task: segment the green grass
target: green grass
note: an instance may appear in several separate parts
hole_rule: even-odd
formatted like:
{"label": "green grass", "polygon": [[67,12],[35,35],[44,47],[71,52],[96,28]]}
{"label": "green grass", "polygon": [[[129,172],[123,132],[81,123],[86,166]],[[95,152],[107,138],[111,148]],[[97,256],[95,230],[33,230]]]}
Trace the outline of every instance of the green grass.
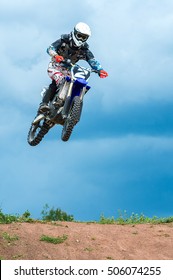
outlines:
{"label": "green grass", "polygon": [[104,217],[104,215],[101,215],[99,222],[101,224],[118,224],[122,225],[129,224],[140,224],[149,223],[154,224],[169,223],[173,222],[173,216],[171,217],[163,218],[159,218],[155,216],[151,218],[148,217],[143,214],[137,214],[133,213],[129,216],[128,216],[126,211],[123,212],[119,211],[119,216],[116,218],[113,217],[109,218]]}
{"label": "green grass", "polygon": [[2,211],[2,209],[0,209],[0,224],[8,224],[14,222],[34,222],[34,220],[29,216],[31,215],[29,211],[28,210],[26,211],[20,216],[18,214],[14,215],[8,214],[4,214]]}
{"label": "green grass", "polygon": [[[4,214],[0,208],[0,224],[7,224],[17,222],[21,222],[19,223],[26,222],[31,223],[35,222],[44,223],[53,222],[51,223],[58,226],[62,225],[55,222],[60,221],[78,222],[80,221],[75,221],[72,215],[67,215],[65,212],[58,208],[57,209],[51,208],[48,212],[49,206],[46,206],[42,212],[43,218],[42,220],[38,220],[31,218],[31,214],[28,210],[26,211],[21,215],[15,214],[17,215]],[[100,221],[89,221],[85,223],[90,224],[90,223],[111,224],[117,224],[121,225],[130,224],[137,224],[148,223],[155,224],[168,223],[172,223],[173,221],[173,216],[169,217],[163,217],[163,218],[155,216],[151,218],[146,216],[143,214],[138,214],[132,213],[131,215],[127,215],[127,211],[123,211],[123,212],[119,210],[118,213],[118,217],[114,219],[114,216],[110,217],[106,217],[102,214],[99,220]]]}
{"label": "green grass", "polygon": [[9,241],[9,243],[20,239],[19,238],[17,235],[13,235],[13,236],[6,232],[5,231],[2,235],[3,239],[5,239],[8,243]]}
{"label": "green grass", "polygon": [[46,235],[42,235],[40,238],[40,241],[44,241],[49,243],[58,244],[62,243],[67,239],[67,235],[60,236],[56,237],[51,237]]}

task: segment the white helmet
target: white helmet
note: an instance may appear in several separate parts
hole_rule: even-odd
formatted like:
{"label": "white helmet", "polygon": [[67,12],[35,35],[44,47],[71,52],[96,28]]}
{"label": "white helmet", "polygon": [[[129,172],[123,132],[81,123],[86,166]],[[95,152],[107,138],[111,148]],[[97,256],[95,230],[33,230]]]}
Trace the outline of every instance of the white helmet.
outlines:
{"label": "white helmet", "polygon": [[87,40],[89,37],[90,35],[91,37],[91,32],[90,27],[86,24],[82,22],[78,22],[74,28],[74,31],[72,31],[72,37],[74,44],[78,47],[82,46]]}

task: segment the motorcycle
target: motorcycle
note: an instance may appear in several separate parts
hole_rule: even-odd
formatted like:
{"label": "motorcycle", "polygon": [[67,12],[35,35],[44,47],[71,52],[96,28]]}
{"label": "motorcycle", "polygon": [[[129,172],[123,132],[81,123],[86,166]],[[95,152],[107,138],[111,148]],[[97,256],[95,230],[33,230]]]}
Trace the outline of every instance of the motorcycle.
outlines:
{"label": "motorcycle", "polygon": [[[83,104],[83,100],[86,93],[90,88],[88,81],[92,72],[98,73],[97,71],[90,68],[86,68],[77,64],[73,64],[68,60],[62,65],[69,69],[70,75],[65,76],[61,83],[59,84],[54,98],[49,104],[49,111],[45,113],[38,113],[32,123],[28,134],[27,141],[31,146],[35,146],[39,144],[43,138],[54,125],[63,125],[61,136],[61,141],[68,141],[72,133],[74,127],[80,120]],[[64,103],[60,104],[60,96]],[[45,87],[42,94],[46,91]]]}

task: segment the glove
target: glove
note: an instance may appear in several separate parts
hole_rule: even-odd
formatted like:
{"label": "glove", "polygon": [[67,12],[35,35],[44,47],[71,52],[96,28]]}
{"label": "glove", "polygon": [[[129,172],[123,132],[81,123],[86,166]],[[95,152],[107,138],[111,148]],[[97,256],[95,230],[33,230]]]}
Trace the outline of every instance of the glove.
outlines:
{"label": "glove", "polygon": [[64,60],[63,56],[57,55],[54,56],[56,62],[60,63],[61,62]]}
{"label": "glove", "polygon": [[108,73],[104,70],[100,70],[99,73],[100,78],[106,78],[108,75]]}

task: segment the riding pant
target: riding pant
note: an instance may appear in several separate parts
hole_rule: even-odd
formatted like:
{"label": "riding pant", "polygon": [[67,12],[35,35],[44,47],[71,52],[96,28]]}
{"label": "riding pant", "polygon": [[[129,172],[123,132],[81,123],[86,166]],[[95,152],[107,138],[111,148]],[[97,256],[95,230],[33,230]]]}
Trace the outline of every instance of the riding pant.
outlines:
{"label": "riding pant", "polygon": [[58,85],[64,77],[64,76],[69,75],[70,75],[70,73],[67,69],[63,67],[58,63],[51,61],[48,66],[48,67],[47,71],[50,78],[56,82],[56,85]]}

